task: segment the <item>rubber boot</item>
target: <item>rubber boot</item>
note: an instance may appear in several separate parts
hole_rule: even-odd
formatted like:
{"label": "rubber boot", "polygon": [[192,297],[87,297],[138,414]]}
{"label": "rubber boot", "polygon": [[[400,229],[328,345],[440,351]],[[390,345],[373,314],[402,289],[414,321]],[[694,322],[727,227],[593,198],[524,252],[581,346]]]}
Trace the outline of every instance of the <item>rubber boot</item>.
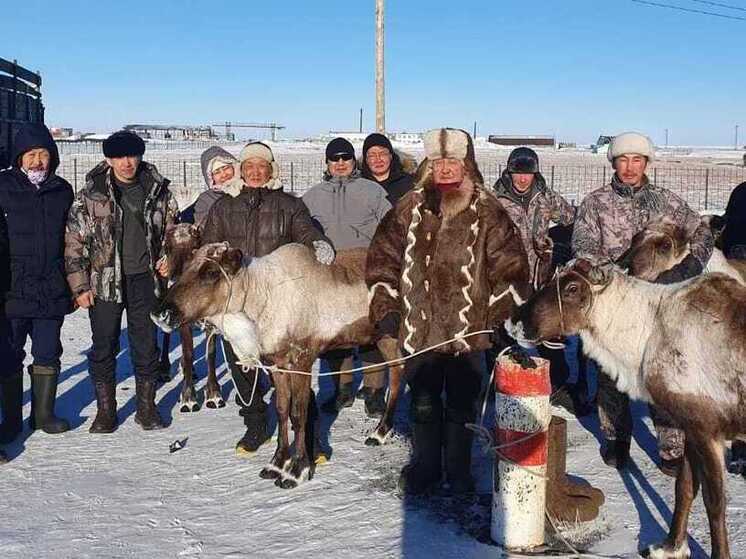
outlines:
{"label": "rubber boot", "polygon": [[0,444],[7,444],[16,439],[21,432],[23,427],[22,422],[22,400],[23,390],[22,386],[23,382],[22,373],[20,372],[6,379],[0,381],[0,409],[2,409],[3,419],[2,425],[0,425]]}
{"label": "rubber boot", "polygon": [[410,495],[422,495],[440,483],[442,475],[442,425],[440,421],[429,423],[412,423],[413,453],[409,464],[404,467],[401,473],[398,484],[401,491]]}
{"label": "rubber boot", "polygon": [[344,408],[350,407],[354,404],[354,399],[352,383],[347,383],[340,384],[334,396],[321,405],[321,409],[326,413],[334,414],[339,412]]}
{"label": "rubber boot", "polygon": [[49,434],[56,434],[68,431],[70,427],[68,420],[56,417],[54,413],[54,406],[56,398],[59,370],[55,367],[33,365],[28,367],[31,378],[32,398],[30,425],[32,430],[40,429]]}
{"label": "rubber boot", "polygon": [[8,462],[9,460],[6,454],[1,450],[0,451],[0,464],[4,464]]}
{"label": "rubber boot", "polygon": [[138,376],[136,379],[136,407],[135,422],[142,427],[143,431],[163,429],[164,425],[155,404],[156,378],[142,377]]}
{"label": "rubber boot", "polygon": [[616,440],[606,440],[604,445],[601,450],[601,455],[605,464],[616,469],[621,470],[626,468],[629,459],[630,441]]}
{"label": "rubber boot", "polygon": [[89,433],[111,433],[115,431],[118,425],[117,414],[117,406],[115,392],[115,381],[95,381],[94,386],[97,404],[97,412],[93,422],[89,429]]}
{"label": "rubber boot", "polygon": [[261,398],[255,404],[250,407],[244,407],[240,408],[239,413],[243,418],[246,428],[246,432],[236,444],[236,455],[250,455],[254,453],[269,439],[269,435],[267,427],[267,405]]}
{"label": "rubber boot", "polygon": [[474,493],[474,480],[471,474],[471,460],[473,437],[473,432],[467,428],[462,423],[446,422],[444,436],[446,479],[450,487],[450,491],[455,494]]}
{"label": "rubber boot", "polygon": [[384,414],[386,409],[385,388],[380,388],[376,389],[369,389],[365,398],[365,411],[367,416],[373,418],[382,417]]}

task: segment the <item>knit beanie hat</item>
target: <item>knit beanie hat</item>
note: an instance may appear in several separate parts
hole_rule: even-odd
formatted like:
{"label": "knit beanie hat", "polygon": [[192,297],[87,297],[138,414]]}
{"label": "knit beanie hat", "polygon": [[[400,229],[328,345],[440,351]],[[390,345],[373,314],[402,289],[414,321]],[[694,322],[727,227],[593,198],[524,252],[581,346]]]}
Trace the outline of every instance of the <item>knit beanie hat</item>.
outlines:
{"label": "knit beanie hat", "polygon": [[612,162],[617,157],[627,154],[638,154],[644,156],[651,162],[654,160],[655,150],[654,146],[650,138],[642,134],[634,132],[626,132],[613,137],[607,153],[608,160]]}
{"label": "knit beanie hat", "polygon": [[142,156],[145,151],[145,144],[142,138],[130,131],[123,130],[114,133],[103,141],[103,152],[105,157],[110,158],[114,158],[130,156]]}
{"label": "knit beanie hat", "polygon": [[208,167],[208,172],[212,175],[216,171],[221,168],[226,166],[233,165],[236,163],[235,159],[231,159],[224,156],[218,155],[211,160]]}
{"label": "knit beanie hat", "polygon": [[363,146],[363,158],[367,153],[370,148],[377,146],[387,148],[393,155],[394,152],[393,147],[389,139],[385,135],[378,133],[372,133],[365,138]]}
{"label": "knit beanie hat", "polygon": [[241,151],[239,155],[239,162],[241,166],[248,158],[259,158],[268,162],[271,167],[271,178],[264,187],[270,189],[280,189],[282,185],[279,178],[280,176],[279,167],[269,146],[261,142],[250,142]]}
{"label": "knit beanie hat", "polygon": [[351,155],[354,160],[355,156],[355,151],[353,145],[346,139],[338,136],[328,143],[326,150],[326,160],[329,161],[332,156],[342,154]]}

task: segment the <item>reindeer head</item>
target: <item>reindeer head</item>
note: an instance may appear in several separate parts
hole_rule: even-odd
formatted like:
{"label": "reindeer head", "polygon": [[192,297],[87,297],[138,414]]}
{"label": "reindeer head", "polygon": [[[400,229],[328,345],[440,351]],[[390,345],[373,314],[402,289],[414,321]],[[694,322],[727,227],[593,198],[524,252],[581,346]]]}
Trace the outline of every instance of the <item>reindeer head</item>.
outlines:
{"label": "reindeer head", "polygon": [[185,224],[178,224],[168,230],[165,236],[163,247],[164,253],[169,265],[169,286],[173,284],[182,273],[186,264],[191,258],[194,252],[201,245],[201,233],[199,227],[192,224],[183,223]]}
{"label": "reindeer head", "polygon": [[612,265],[593,266],[587,260],[574,260],[563,268],[558,269],[554,277],[550,280],[525,303],[515,310],[512,317],[506,322],[506,331],[517,341],[538,342],[562,336],[574,335],[589,326],[589,316],[596,294],[604,289],[613,279]]}
{"label": "reindeer head", "polygon": [[164,331],[169,331],[183,324],[197,321],[224,312],[231,287],[229,285],[242,266],[242,252],[225,242],[208,244],[194,251],[192,258],[187,262],[182,272],[167,292],[165,297],[151,317]]}
{"label": "reindeer head", "polygon": [[633,276],[648,281],[653,281],[662,273],[682,261],[689,253],[689,239],[685,229],[668,218],[664,218],[660,220],[651,222],[633,237],[630,248],[618,259],[618,265],[629,272]]}

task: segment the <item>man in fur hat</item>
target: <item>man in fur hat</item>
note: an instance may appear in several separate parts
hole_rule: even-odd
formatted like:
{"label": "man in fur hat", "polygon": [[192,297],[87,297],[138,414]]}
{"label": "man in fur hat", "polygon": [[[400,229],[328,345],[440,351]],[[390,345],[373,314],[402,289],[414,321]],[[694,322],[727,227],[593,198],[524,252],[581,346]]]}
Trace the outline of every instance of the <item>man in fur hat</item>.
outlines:
{"label": "man in fur hat", "polygon": [[[509,315],[516,302],[527,297],[530,289],[527,257],[517,229],[494,195],[486,190],[476,163],[471,137],[463,130],[442,128],[428,131],[424,138],[426,158],[418,169],[414,189],[403,197],[386,215],[376,231],[368,254],[366,279],[371,295],[370,316],[380,337],[396,338],[405,354],[411,354],[461,336],[498,325]],[[407,361],[405,374],[412,392],[410,413],[414,449],[411,461],[402,472],[399,486],[409,494],[423,493],[440,483],[444,456],[446,478],[451,490],[458,493],[472,491],[471,462],[472,433],[464,425],[475,421],[484,365],[484,350],[491,346],[489,335],[479,334],[448,343]],[[445,390],[445,406],[440,395]]]}

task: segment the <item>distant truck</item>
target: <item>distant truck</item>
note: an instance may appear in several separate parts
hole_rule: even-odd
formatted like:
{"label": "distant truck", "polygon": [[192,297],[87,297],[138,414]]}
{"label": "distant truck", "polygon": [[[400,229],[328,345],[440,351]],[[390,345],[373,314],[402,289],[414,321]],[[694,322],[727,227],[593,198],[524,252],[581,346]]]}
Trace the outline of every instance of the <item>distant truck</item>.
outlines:
{"label": "distant truck", "polygon": [[42,81],[39,73],[35,73],[13,62],[0,58],[0,168],[7,168],[10,164],[9,158],[12,151],[13,139],[20,125],[27,122],[33,122],[44,123],[44,107],[42,102],[41,85]]}

